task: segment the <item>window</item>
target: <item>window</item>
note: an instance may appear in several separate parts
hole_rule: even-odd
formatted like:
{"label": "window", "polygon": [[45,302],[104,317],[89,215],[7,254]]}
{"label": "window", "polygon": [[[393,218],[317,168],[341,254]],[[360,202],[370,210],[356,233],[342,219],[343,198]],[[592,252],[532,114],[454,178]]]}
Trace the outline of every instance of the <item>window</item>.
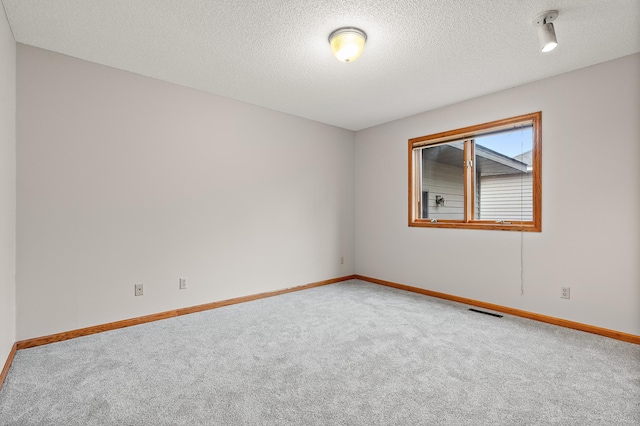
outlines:
{"label": "window", "polygon": [[541,112],[529,114],[451,131],[415,138],[409,140],[409,226],[528,231],[541,232]]}

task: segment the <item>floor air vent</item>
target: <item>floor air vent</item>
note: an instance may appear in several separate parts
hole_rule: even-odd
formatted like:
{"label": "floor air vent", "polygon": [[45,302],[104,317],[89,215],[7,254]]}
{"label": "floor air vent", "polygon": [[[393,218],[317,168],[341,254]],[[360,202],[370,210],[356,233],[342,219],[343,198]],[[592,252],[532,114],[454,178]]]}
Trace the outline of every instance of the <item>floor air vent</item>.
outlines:
{"label": "floor air vent", "polygon": [[496,317],[501,318],[504,316],[494,313],[484,311],[475,309],[473,308],[469,308],[469,310],[475,312],[487,315]]}

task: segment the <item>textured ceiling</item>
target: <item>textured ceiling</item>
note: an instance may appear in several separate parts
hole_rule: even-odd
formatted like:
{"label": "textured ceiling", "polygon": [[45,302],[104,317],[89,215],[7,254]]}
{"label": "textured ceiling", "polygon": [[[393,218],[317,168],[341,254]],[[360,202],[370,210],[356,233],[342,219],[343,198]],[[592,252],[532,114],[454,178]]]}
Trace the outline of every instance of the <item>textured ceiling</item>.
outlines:
{"label": "textured ceiling", "polygon": [[[640,0],[392,0],[3,0],[9,23],[18,42],[232,98],[352,130],[357,130],[640,51]],[[327,37],[336,27],[357,26],[369,35],[363,56],[355,63],[345,64],[332,57]],[[559,45],[553,52],[540,54],[535,28],[531,22],[535,15],[550,8],[561,11],[555,24]]]}

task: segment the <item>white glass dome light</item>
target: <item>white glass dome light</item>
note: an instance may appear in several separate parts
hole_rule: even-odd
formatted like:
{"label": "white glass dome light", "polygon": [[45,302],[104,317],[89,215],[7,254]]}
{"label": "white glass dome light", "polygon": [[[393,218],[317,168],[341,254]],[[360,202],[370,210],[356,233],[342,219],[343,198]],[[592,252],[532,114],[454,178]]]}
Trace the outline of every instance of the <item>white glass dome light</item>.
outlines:
{"label": "white glass dome light", "polygon": [[339,60],[347,63],[355,61],[361,56],[367,37],[365,32],[359,29],[350,27],[346,27],[335,30],[330,34],[329,39],[333,55]]}

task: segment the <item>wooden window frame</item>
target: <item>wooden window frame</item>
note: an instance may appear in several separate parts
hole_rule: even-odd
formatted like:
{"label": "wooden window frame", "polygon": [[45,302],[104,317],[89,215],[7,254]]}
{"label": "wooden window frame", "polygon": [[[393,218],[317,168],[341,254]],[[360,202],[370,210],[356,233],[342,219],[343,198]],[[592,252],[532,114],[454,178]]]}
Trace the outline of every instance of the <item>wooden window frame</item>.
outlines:
{"label": "wooden window frame", "polygon": [[[542,156],[541,134],[542,118],[541,112],[527,114],[435,134],[408,139],[408,223],[409,227],[474,229],[537,232],[542,232],[542,178],[541,174]],[[416,170],[420,153],[420,149],[428,146],[463,140],[470,148],[464,150],[464,160],[467,165],[469,160],[474,159],[473,152],[474,144],[470,143],[471,138],[516,128],[532,125],[532,173],[533,221],[512,221],[504,223],[493,221],[474,219],[475,203],[475,173],[470,172],[476,168],[464,167],[464,220],[440,220],[433,222],[429,219],[421,219],[419,214],[422,200],[421,185],[421,171]]]}

